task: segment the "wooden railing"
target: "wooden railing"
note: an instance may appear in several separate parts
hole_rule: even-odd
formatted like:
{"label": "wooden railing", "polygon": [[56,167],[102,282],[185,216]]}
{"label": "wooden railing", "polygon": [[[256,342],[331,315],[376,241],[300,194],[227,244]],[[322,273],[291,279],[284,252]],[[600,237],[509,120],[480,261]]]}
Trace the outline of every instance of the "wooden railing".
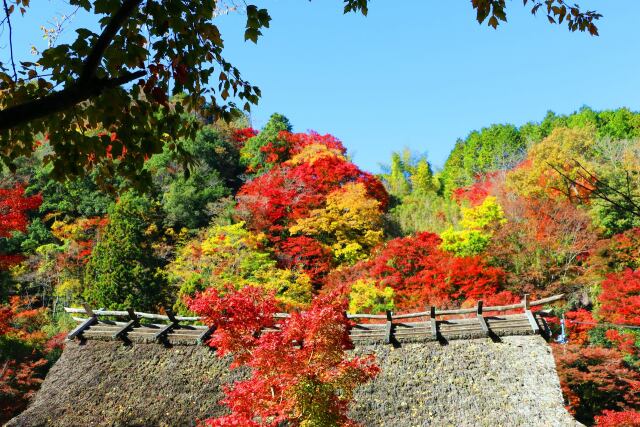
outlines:
{"label": "wooden railing", "polygon": [[[520,328],[527,323],[534,333],[540,333],[540,327],[530,307],[545,305],[564,299],[564,294],[529,302],[528,294],[517,304],[483,307],[483,301],[478,301],[475,308],[444,310],[429,307],[427,311],[401,314],[394,314],[391,310],[383,314],[356,314],[344,313],[348,319],[380,319],[386,322],[377,323],[356,324],[352,331],[352,338],[383,338],[385,343],[393,342],[396,329],[401,329],[397,336],[407,336],[413,334],[431,335],[435,339],[443,339],[442,330],[448,333],[470,331],[478,331],[487,336],[492,336],[492,329]],[[169,334],[173,336],[194,337],[198,343],[204,343],[213,332],[215,328],[203,325],[185,324],[202,321],[202,317],[192,316],[176,316],[170,309],[166,309],[166,315],[139,312],[129,309],[125,311],[105,310],[94,310],[85,304],[83,308],[65,308],[66,312],[72,314],[83,314],[89,317],[72,317],[80,324],[68,334],[67,339],[80,338],[94,326],[96,333],[110,333],[112,338],[126,340],[129,333],[134,331],[139,334],[150,336],[157,340],[165,340]],[[523,309],[518,315],[498,320],[494,317],[486,317],[484,313],[509,311]],[[455,320],[438,320],[436,316],[451,316],[475,313],[474,317]],[[397,320],[427,318],[430,320],[420,323],[393,323]],[[278,319],[284,319],[291,316],[287,313],[278,313],[273,316]],[[163,321],[168,323],[140,323],[144,319],[155,321]],[[104,320],[108,317],[125,318],[125,322],[114,320]]]}

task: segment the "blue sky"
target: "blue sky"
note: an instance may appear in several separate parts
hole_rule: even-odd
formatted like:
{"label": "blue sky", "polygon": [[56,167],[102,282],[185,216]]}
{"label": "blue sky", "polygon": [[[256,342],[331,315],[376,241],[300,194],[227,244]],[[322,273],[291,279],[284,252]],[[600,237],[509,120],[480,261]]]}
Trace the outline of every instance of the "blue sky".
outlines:
{"label": "blue sky", "polygon": [[[252,114],[253,126],[262,127],[272,112],[279,112],[289,117],[296,131],[315,130],[322,133],[331,133],[343,140],[358,165],[374,172],[389,159],[390,153],[408,147],[417,152],[426,152],[434,165],[442,165],[456,140],[473,130],[495,123],[521,123],[540,120],[548,110],[567,114],[586,104],[596,109],[627,107],[640,111],[640,33],[637,29],[640,6],[638,0],[617,0],[613,2],[581,1],[582,6],[595,8],[604,15],[599,25],[601,37],[591,37],[583,33],[569,33],[566,28],[549,25],[544,16],[534,17],[515,0],[509,2],[509,22],[495,30],[477,24],[469,1],[407,0],[403,2],[372,0],[368,17],[342,14],[342,2],[338,0],[271,0],[257,3],[269,9],[273,20],[257,46],[243,40],[244,18],[235,14],[219,18],[228,57],[242,71],[244,76],[262,89],[263,98]],[[39,6],[47,1],[33,3],[31,16],[19,21],[17,46],[25,50],[42,20],[65,8]],[[79,17],[73,26],[85,24]]]}

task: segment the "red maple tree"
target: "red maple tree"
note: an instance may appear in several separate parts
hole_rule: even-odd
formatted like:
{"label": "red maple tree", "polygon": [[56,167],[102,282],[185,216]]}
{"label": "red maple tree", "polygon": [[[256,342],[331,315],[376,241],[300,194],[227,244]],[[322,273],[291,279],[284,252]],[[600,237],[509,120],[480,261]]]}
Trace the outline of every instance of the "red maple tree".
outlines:
{"label": "red maple tree", "polygon": [[628,269],[620,273],[613,273],[608,275],[601,285],[602,289],[599,299],[600,302],[599,315],[602,319],[612,323],[632,325],[636,326],[640,325],[640,270],[635,270]]}
{"label": "red maple tree", "polygon": [[[466,301],[475,301],[496,295],[501,289],[505,273],[499,268],[489,266],[479,257],[457,257],[440,249],[441,239],[433,233],[423,232],[415,235],[391,240],[374,252],[371,259],[360,263],[350,269],[350,273],[340,272],[330,280],[332,287],[338,287],[345,279],[372,278],[382,288],[389,286],[395,290],[395,307],[402,309],[420,309],[430,304],[441,307],[460,304]],[[513,295],[502,294],[499,298],[513,302]]]}
{"label": "red maple tree", "polygon": [[266,295],[257,289],[248,287],[222,296],[215,290],[208,290],[190,301],[190,308],[204,318],[207,323],[217,328],[210,341],[220,355],[233,354],[232,367],[247,366],[252,370],[250,378],[226,387],[223,402],[232,410],[230,415],[204,421],[209,426],[278,426],[285,422],[290,426],[311,425],[333,425],[350,426],[355,425],[347,416],[348,405],[356,386],[374,377],[379,372],[372,357],[347,357],[345,351],[352,348],[349,336],[350,323],[344,314],[347,302],[333,294],[316,298],[308,310],[294,313],[277,325],[274,316],[276,303],[272,295]]}

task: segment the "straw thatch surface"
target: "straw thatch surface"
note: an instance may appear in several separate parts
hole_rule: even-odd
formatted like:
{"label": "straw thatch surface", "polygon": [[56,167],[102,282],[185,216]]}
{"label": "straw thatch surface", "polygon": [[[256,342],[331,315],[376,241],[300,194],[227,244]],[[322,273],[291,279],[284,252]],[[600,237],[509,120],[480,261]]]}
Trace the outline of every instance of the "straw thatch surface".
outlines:
{"label": "straw thatch surface", "polygon": [[238,371],[228,371],[228,360],[220,359],[207,347],[191,345],[166,348],[162,345],[136,343],[128,347],[117,341],[89,340],[83,345],[68,341],[61,357],[51,369],[34,401],[27,410],[7,425],[14,426],[184,426],[195,425],[195,420],[223,414],[224,409],[217,403],[222,397],[221,385],[234,380],[239,375]]}
{"label": "straw thatch surface", "polygon": [[357,397],[351,411],[352,416],[366,426],[526,426],[573,426],[578,425],[564,408],[559,382],[550,348],[541,336],[508,336],[497,342],[485,339],[451,341],[443,347],[435,343],[406,343],[400,349],[377,344],[357,347],[356,351],[362,354],[375,353],[382,371],[378,377],[358,390]]}
{"label": "straw thatch surface", "polygon": [[[540,336],[513,336],[502,338],[502,342],[493,342],[487,338],[450,342],[446,346],[436,342],[404,343],[401,348],[375,343],[359,345],[355,353],[376,353],[382,372],[378,378],[358,390],[351,412],[353,417],[365,426],[570,426],[576,424],[564,409],[554,362],[548,346]],[[204,346],[177,346],[166,348],[158,344],[135,343],[127,348],[117,341],[90,340],[84,345],[68,343],[63,355],[50,372],[32,405],[22,414],[10,422],[7,426],[168,426],[193,425],[195,419],[219,415],[225,411],[217,402],[222,397],[221,384],[232,381],[242,375],[241,371],[228,372],[226,360],[220,360]]]}

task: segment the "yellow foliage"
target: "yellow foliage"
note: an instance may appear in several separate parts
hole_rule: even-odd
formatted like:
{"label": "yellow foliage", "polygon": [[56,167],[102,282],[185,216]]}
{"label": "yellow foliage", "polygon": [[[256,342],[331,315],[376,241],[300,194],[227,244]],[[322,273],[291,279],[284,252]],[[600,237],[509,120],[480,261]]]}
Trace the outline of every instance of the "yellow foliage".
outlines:
{"label": "yellow foliage", "polygon": [[380,289],[372,279],[359,279],[351,285],[351,290],[349,296],[349,313],[362,313],[366,312],[373,313],[378,313],[387,310],[392,310],[394,307],[394,292],[391,287],[387,287]]}
{"label": "yellow foliage", "polygon": [[465,208],[461,208],[462,218],[460,222],[461,229],[455,229],[451,227],[446,230],[441,234],[442,242],[441,248],[460,256],[472,256],[481,253],[487,246],[492,236],[495,229],[507,222],[502,208],[494,196],[488,196],[481,204],[475,207]]}
{"label": "yellow foliage", "polygon": [[61,281],[59,285],[55,288],[54,292],[56,296],[69,298],[76,295],[80,295],[83,289],[82,285],[79,279],[75,278],[68,278],[62,281]]}
{"label": "yellow foliage", "polygon": [[301,151],[290,158],[287,163],[293,165],[298,165],[304,163],[308,163],[312,164],[321,159],[327,157],[337,157],[346,160],[343,154],[338,149],[327,147],[325,144],[315,143],[303,147]]}
{"label": "yellow foliage", "polygon": [[205,234],[189,242],[179,250],[175,260],[166,267],[170,281],[179,288],[178,293],[180,299],[176,304],[176,309],[183,313],[187,310],[181,298],[188,295],[192,296],[197,292],[212,287],[222,291],[229,286],[239,289],[248,286],[256,287],[275,292],[277,298],[287,309],[304,307],[311,301],[312,287],[310,279],[306,274],[278,268],[270,253],[262,249],[266,237],[262,234],[254,234],[244,228],[244,222],[226,226],[215,225],[208,229]]}
{"label": "yellow foliage", "polygon": [[315,236],[319,240],[331,247],[333,255],[338,262],[354,263],[359,260],[367,258],[371,249],[383,241],[382,220],[382,213],[380,209],[380,202],[368,196],[365,186],[360,183],[349,183],[340,189],[328,195],[325,208],[313,210],[309,217],[300,219],[289,230],[291,234],[302,234]]}
{"label": "yellow foliage", "polygon": [[[585,174],[580,165],[591,172],[595,169],[590,155],[595,143],[595,130],[590,127],[583,128],[555,128],[550,135],[530,149],[527,158],[524,163],[507,174],[507,186],[523,196],[542,197],[561,194],[571,198],[582,195],[587,189],[579,185],[571,184],[571,180],[576,180],[588,188],[592,185],[586,180],[581,179],[581,172]],[[567,176],[568,180],[561,175]]]}

